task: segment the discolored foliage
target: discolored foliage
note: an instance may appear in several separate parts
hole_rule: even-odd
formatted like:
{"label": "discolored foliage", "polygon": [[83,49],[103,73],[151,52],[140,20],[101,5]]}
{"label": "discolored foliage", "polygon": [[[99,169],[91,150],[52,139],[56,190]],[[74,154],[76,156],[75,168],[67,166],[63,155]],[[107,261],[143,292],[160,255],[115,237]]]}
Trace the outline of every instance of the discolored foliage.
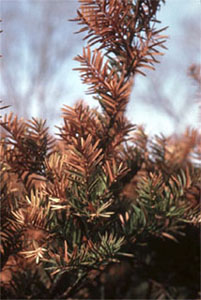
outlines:
{"label": "discolored foliage", "polygon": [[[9,299],[126,299],[195,299],[199,297],[199,226],[201,219],[199,206],[200,194],[200,162],[201,142],[200,135],[197,131],[189,129],[180,137],[171,137],[157,136],[152,140],[146,135],[142,127],[136,127],[125,118],[125,110],[128,102],[134,75],[144,67],[152,68],[156,60],[155,56],[163,54],[157,49],[164,47],[164,35],[160,35],[162,29],[155,29],[157,11],[160,7],[161,1],[139,0],[134,1],[124,0],[80,0],[80,9],[75,20],[82,25],[80,32],[87,31],[88,46],[83,49],[83,54],[75,58],[82,65],[79,69],[83,82],[90,85],[90,91],[102,106],[102,113],[90,108],[81,101],[71,108],[65,105],[62,110],[63,124],[59,129],[58,138],[51,138],[44,121],[33,118],[27,122],[10,114],[0,119],[3,130],[1,140],[1,243],[1,288],[2,298]],[[93,51],[92,45],[98,47]]]}

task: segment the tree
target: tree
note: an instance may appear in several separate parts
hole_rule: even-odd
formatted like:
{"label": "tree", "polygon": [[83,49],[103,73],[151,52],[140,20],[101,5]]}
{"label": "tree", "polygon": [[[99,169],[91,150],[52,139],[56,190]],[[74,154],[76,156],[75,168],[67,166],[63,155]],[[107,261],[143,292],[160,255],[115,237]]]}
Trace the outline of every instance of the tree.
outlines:
{"label": "tree", "polygon": [[[141,127],[137,128],[126,119],[125,110],[128,103],[134,76],[137,72],[143,74],[143,68],[152,68],[165,43],[165,39],[161,29],[155,27],[157,12],[163,1],[80,0],[80,7],[75,21],[82,25],[81,32],[86,31],[87,46],[83,48],[83,53],[75,58],[81,65],[79,69],[83,82],[89,85],[89,92],[98,100],[102,108],[102,113],[90,108],[82,102],[76,104],[73,108],[66,106],[62,108],[64,124],[60,129],[60,140],[54,140],[49,134],[44,121],[35,119],[28,121],[20,120],[11,114],[4,117],[0,125],[8,132],[1,138],[1,174],[2,240],[2,297],[9,299],[36,299],[109,298],[184,299],[197,299],[199,291],[199,225],[200,221],[199,200],[200,170],[199,166],[200,134],[194,130],[189,130],[176,141],[161,137],[150,140]],[[110,287],[118,287],[111,291]]]}

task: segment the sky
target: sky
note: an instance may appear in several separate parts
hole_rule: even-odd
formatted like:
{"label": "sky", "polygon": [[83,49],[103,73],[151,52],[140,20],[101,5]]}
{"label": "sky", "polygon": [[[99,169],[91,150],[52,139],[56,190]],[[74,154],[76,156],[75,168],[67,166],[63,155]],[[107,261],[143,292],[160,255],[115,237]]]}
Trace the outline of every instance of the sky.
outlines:
{"label": "sky", "polygon": [[[158,16],[162,27],[169,26],[166,33],[169,37],[166,44],[168,48],[161,60],[160,64],[156,66],[156,71],[151,71],[147,73],[147,77],[137,76],[135,80],[133,89],[127,111],[127,118],[136,124],[144,125],[148,134],[157,134],[162,133],[168,135],[176,131],[180,132],[184,130],[186,126],[198,127],[198,106],[192,98],[194,90],[192,83],[186,75],[187,69],[191,63],[201,62],[200,58],[201,48],[196,51],[194,45],[188,36],[189,42],[181,40],[186,38],[182,28],[185,28],[183,21],[187,24],[191,21],[200,17],[201,9],[201,5],[199,0],[193,0],[189,1],[183,0],[166,0],[166,4],[162,6]],[[87,86],[82,84],[79,76],[79,72],[71,70],[80,65],[72,59],[78,54],[82,54],[82,48],[85,44],[82,40],[82,35],[74,35],[68,32],[69,36],[65,38],[67,42],[74,45],[71,50],[68,61],[61,66],[59,76],[67,81],[68,89],[68,93],[58,96],[57,103],[53,109],[60,111],[63,104],[72,105],[79,99],[84,99],[90,106],[97,107],[98,103],[91,97],[86,95]],[[173,108],[180,114],[185,114],[183,119],[176,122],[172,119],[158,106],[158,108],[150,104],[151,100],[149,95],[154,95],[153,87],[150,83],[150,77],[156,83],[161,86],[162,96],[168,99],[171,99]],[[27,0],[3,0],[1,6],[8,9],[14,14],[14,10],[22,1],[26,6]],[[41,111],[37,104],[33,104],[31,109],[32,115],[36,117],[41,117]],[[27,77],[25,72],[24,78],[21,82],[21,90],[26,89],[26,83]],[[18,48],[23,53],[22,58],[26,56],[25,46],[19,43]],[[182,102],[189,101],[188,113],[182,108]],[[54,3],[56,2],[52,0],[35,0],[36,5],[42,1],[48,1]],[[67,19],[65,24],[61,22],[60,27],[63,26],[69,27]],[[58,0],[57,4],[62,6],[65,0]],[[73,28],[75,32],[80,28],[74,23]],[[27,11],[27,16],[31,18],[32,11]],[[75,16],[75,12],[71,11],[71,17]],[[201,34],[201,23],[199,23],[199,30]],[[66,2],[79,2],[76,0],[72,1],[68,0]],[[192,31],[191,37],[195,40],[194,36]],[[75,38],[77,42],[73,43]],[[4,30],[6,34],[6,26]]]}

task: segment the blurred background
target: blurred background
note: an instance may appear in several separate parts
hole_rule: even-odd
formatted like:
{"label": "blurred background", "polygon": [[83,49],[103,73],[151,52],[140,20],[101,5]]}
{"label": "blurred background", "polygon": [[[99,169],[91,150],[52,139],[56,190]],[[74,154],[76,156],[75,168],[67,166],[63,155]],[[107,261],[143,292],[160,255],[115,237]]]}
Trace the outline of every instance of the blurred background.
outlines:
{"label": "blurred background", "polygon": [[[0,80],[1,99],[3,103],[13,105],[8,111],[12,111],[20,117],[29,118],[33,116],[45,119],[52,132],[56,132],[55,125],[61,125],[61,108],[64,104],[72,106],[78,100],[82,99],[92,107],[98,107],[98,103],[85,93],[88,87],[82,84],[78,72],[71,69],[79,66],[72,58],[82,53],[82,47],[87,44],[82,40],[83,34],[73,34],[81,28],[74,22],[67,21],[76,16],[76,11],[79,6],[78,0],[2,0],[1,5],[1,27],[3,31],[1,35],[2,73]],[[127,111],[127,118],[136,124],[144,124],[147,133],[152,135],[162,133],[166,135],[182,133],[188,125],[199,129],[198,104],[198,86],[189,74],[190,65],[201,63],[201,23],[200,19],[201,5],[199,0],[166,0],[166,4],[161,6],[158,17],[161,22],[160,27],[170,26],[165,33],[169,36],[166,45],[168,49],[160,59],[161,63],[155,66],[157,71],[147,71],[147,77],[137,74]]]}

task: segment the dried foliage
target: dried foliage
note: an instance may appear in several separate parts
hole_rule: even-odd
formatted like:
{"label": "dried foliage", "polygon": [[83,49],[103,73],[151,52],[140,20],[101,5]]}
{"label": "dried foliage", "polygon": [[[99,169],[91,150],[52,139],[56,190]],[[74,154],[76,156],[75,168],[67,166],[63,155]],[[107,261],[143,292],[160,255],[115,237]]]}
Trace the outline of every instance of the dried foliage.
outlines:
{"label": "dried foliage", "polygon": [[[127,120],[124,114],[134,76],[143,67],[152,67],[153,63],[157,62],[155,56],[161,54],[157,47],[164,47],[164,36],[159,36],[160,30],[155,30],[156,13],[160,6],[161,1],[122,1],[80,0],[81,5],[76,20],[84,27],[79,31],[88,31],[86,38],[89,42],[82,55],[75,59],[81,63],[79,70],[84,83],[90,84],[90,91],[103,107],[101,113],[80,102],[72,108],[65,105],[62,110],[63,114],[63,125],[59,129],[59,139],[53,139],[49,134],[44,121],[33,118],[30,122],[19,119],[11,114],[5,115],[0,124],[4,130],[1,139],[1,211],[2,215],[1,230],[1,250],[2,258],[1,285],[3,297],[7,299],[27,299],[118,298],[136,298],[140,297],[157,299],[190,298],[198,296],[199,282],[195,268],[193,277],[193,283],[186,287],[177,282],[179,274],[173,260],[173,268],[169,270],[170,276],[164,279],[167,270],[157,271],[157,264],[161,258],[157,249],[158,242],[171,248],[182,243],[191,236],[189,229],[194,231],[196,241],[201,219],[199,207],[200,189],[200,165],[201,141],[199,133],[190,129],[181,137],[169,137],[157,136],[150,140],[141,127],[137,128]],[[114,284],[114,274],[118,274],[118,269],[120,276],[116,275],[117,291],[111,295],[108,287]],[[92,45],[98,46],[97,50],[92,51]],[[198,257],[196,244],[194,258]],[[116,266],[120,261],[122,268]],[[144,288],[139,286],[145,281]]]}

